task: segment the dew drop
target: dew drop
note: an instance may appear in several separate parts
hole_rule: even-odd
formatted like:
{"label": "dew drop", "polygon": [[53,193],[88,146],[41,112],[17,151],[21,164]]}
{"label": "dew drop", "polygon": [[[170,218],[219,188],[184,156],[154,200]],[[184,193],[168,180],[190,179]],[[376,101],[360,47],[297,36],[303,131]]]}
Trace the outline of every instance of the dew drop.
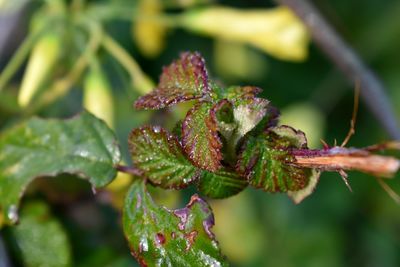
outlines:
{"label": "dew drop", "polygon": [[95,196],[97,194],[97,190],[96,187],[92,186],[91,189],[92,192]]}
{"label": "dew drop", "polygon": [[8,210],[7,213],[7,217],[13,224],[17,223],[19,219],[18,215],[17,206],[15,205],[11,205]]}
{"label": "dew drop", "polygon": [[166,241],[166,240],[165,236],[161,233],[157,233],[156,235],[156,239],[157,245],[164,245]]}
{"label": "dew drop", "polygon": [[147,238],[143,236],[140,240],[139,245],[139,251],[140,253],[148,251],[148,243]]}

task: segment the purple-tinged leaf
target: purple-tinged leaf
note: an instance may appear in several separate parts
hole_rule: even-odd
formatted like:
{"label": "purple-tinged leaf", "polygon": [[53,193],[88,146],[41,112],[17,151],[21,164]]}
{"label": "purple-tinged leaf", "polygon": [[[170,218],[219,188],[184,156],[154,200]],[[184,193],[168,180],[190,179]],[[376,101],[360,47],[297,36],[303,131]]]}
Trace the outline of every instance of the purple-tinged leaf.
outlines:
{"label": "purple-tinged leaf", "polygon": [[238,172],[245,176],[251,185],[269,192],[279,192],[298,191],[304,188],[308,185],[313,174],[311,169],[298,168],[292,165],[295,160],[294,156],[289,152],[293,148],[307,148],[306,140],[304,135],[301,131],[297,131],[290,127],[286,126],[271,128],[269,132],[264,132],[257,136],[249,135],[243,146],[236,167]]}
{"label": "purple-tinged leaf", "polygon": [[201,98],[211,92],[204,60],[198,52],[192,53],[186,52],[181,54],[180,58],[168,66],[163,68],[159,83],[156,89],[150,93],[138,99],[135,103],[135,107],[138,109],[158,109],[173,105],[185,101]]}
{"label": "purple-tinged leaf", "polygon": [[196,195],[193,195],[188,205],[184,208],[172,211],[160,206],[156,205],[147,191],[143,180],[135,180],[132,185],[126,197],[123,213],[123,227],[126,238],[129,243],[132,254],[142,266],[227,266],[226,259],[221,253],[214,235],[211,230],[214,224],[214,217],[211,208],[206,202]]}
{"label": "purple-tinged leaf", "polygon": [[213,105],[208,102],[199,102],[188,112],[186,117],[183,122],[182,127],[182,143],[186,153],[194,165],[199,168],[213,172],[219,169],[221,165],[222,155],[221,150],[222,144],[218,135],[217,128],[216,114],[211,111]]}
{"label": "purple-tinged leaf", "polygon": [[181,188],[185,187],[198,177],[198,171],[185,156],[181,146],[176,138],[165,130],[159,127],[144,126],[140,128],[134,129],[129,136],[129,147],[135,167],[142,171],[144,176],[148,178],[152,184],[157,185],[163,188]]}
{"label": "purple-tinged leaf", "polygon": [[311,169],[311,175],[308,182],[307,186],[302,189],[298,191],[288,191],[288,196],[292,199],[295,204],[299,204],[301,202],[307,197],[313,193],[318,183],[321,172],[320,171],[315,169]]}

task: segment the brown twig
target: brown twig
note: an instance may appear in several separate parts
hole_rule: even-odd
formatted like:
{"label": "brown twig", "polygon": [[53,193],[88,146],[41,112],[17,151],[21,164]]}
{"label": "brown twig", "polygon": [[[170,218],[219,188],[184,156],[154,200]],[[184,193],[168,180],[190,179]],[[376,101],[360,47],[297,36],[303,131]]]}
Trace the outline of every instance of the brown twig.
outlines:
{"label": "brown twig", "polygon": [[338,147],[331,147],[333,148],[318,150],[306,150],[308,149],[293,150],[292,153],[295,158],[293,165],[304,168],[313,168],[325,171],[334,171],[339,172],[345,170],[355,170],[381,177],[389,178],[394,176],[400,168],[400,161],[394,157],[371,154],[369,151],[362,149],[358,149]]}
{"label": "brown twig", "polygon": [[140,170],[136,168],[128,166],[121,165],[117,165],[116,164],[115,169],[121,172],[127,173],[136,176],[142,176],[143,174],[144,173]]}
{"label": "brown twig", "polygon": [[357,80],[360,80],[361,94],[362,98],[378,120],[392,138],[400,141],[400,130],[390,102],[386,96],[384,87],[381,82],[369,68],[363,64],[362,60],[357,55],[340,37],[327,22],[309,0],[277,0],[278,2],[291,8],[294,12],[305,24],[308,28],[315,42],[346,76],[352,83]]}

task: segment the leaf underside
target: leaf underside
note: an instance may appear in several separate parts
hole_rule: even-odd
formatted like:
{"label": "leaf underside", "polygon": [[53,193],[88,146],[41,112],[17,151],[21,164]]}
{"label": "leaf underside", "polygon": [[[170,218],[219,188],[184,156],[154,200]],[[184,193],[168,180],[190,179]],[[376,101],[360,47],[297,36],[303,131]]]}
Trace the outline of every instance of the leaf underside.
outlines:
{"label": "leaf underside", "polygon": [[163,68],[158,87],[148,94],[139,98],[135,103],[135,107],[138,109],[158,109],[173,105],[181,102],[200,98],[209,93],[210,91],[210,86],[208,80],[208,76],[204,61],[204,60],[198,52],[192,53],[186,52],[181,54],[180,58],[168,66]]}
{"label": "leaf underside", "polygon": [[200,176],[198,183],[198,188],[199,192],[211,198],[226,198],[237,194],[247,187],[248,183],[246,180],[235,172],[227,169],[221,169],[214,173],[206,171],[203,171]]}
{"label": "leaf underside", "polygon": [[125,235],[129,243],[132,254],[142,266],[227,266],[225,259],[222,255],[211,229],[214,224],[214,218],[210,206],[203,200],[196,195],[193,195],[188,205],[184,208],[171,211],[163,207],[157,206],[145,189],[145,183],[141,180],[136,180],[132,185],[127,195],[123,212],[123,226]]}
{"label": "leaf underside", "polygon": [[182,188],[186,186],[198,177],[198,171],[185,156],[181,146],[176,138],[165,130],[159,127],[145,126],[145,127],[134,129],[129,136],[129,148],[132,156],[132,160],[136,168],[140,169],[147,178],[154,184],[164,188]]}
{"label": "leaf underside", "polygon": [[105,123],[84,110],[80,115],[68,120],[46,120],[33,118],[22,124],[5,132],[0,138],[0,206],[8,224],[17,222],[17,207],[20,199],[29,183],[38,176],[54,176],[61,173],[67,173],[76,174],[89,180],[94,187],[101,187],[106,185],[117,175],[114,167],[120,160],[120,151],[115,136]]}
{"label": "leaf underside", "polygon": [[213,106],[211,103],[205,102],[199,102],[192,107],[187,114],[187,115],[182,124],[182,144],[186,153],[191,161],[196,167],[213,172],[219,169],[221,165],[222,154],[221,151],[222,144],[217,131],[217,123],[215,113],[210,112]]}
{"label": "leaf underside", "polygon": [[264,132],[257,136],[249,136],[244,144],[237,163],[237,171],[246,177],[251,185],[257,188],[260,188],[268,192],[278,192],[299,191],[307,186],[313,173],[310,169],[304,169],[295,167],[289,164],[296,159],[289,153],[290,148],[306,148],[306,140],[303,133],[295,130],[287,126],[274,127],[268,132]]}

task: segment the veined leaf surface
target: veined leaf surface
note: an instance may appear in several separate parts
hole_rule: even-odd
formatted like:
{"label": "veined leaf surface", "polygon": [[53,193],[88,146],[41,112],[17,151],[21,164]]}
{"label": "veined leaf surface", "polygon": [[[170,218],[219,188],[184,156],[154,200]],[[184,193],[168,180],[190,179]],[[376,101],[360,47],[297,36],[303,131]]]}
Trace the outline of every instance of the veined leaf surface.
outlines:
{"label": "veined leaf surface", "polygon": [[182,57],[163,69],[158,86],[150,93],[138,99],[135,103],[135,107],[139,109],[158,109],[173,105],[181,102],[200,98],[209,93],[210,89],[207,72],[204,60],[199,53],[192,53],[186,52],[181,54]]}
{"label": "veined leaf surface", "polygon": [[172,211],[160,206],[156,205],[146,190],[143,180],[136,180],[132,185],[126,197],[123,213],[123,226],[125,234],[130,246],[132,254],[139,262],[143,266],[227,266],[224,256],[221,253],[211,229],[214,224],[214,218],[210,207],[206,202],[196,195],[193,195],[188,205],[184,208]]}
{"label": "veined leaf surface", "polygon": [[38,176],[54,176],[61,173],[68,173],[77,174],[89,180],[94,187],[102,187],[108,184],[117,175],[114,167],[120,160],[120,150],[115,136],[105,123],[84,110],[80,115],[68,120],[45,119],[33,118],[3,133],[0,137],[0,207],[5,216],[7,223],[16,223],[18,219],[17,210],[19,201],[29,183]]}

